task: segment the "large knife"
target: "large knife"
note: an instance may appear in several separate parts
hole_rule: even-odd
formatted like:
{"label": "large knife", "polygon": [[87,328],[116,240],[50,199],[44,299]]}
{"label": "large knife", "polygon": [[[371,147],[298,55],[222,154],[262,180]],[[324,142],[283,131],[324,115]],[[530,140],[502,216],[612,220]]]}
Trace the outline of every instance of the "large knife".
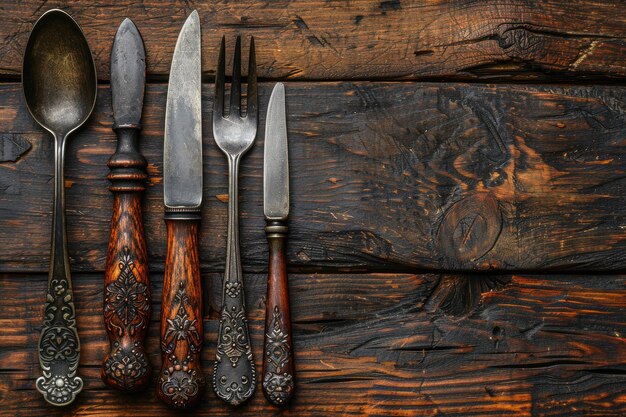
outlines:
{"label": "large knife", "polygon": [[201,38],[199,15],[194,10],[187,19],[178,37],[171,66],[165,116],[163,177],[164,185],[165,220],[167,228],[167,250],[165,264],[161,316],[161,336],[162,368],[157,386],[157,395],[165,403],[176,408],[185,408],[198,402],[205,390],[205,379],[201,368],[200,357],[203,339],[202,302],[198,248],[198,228],[202,198],[202,134],[201,111]]}
{"label": "large knife", "polygon": [[263,391],[267,399],[275,405],[284,406],[291,398],[294,391],[294,371],[288,283],[286,266],[285,243],[288,229],[287,222],[289,211],[289,176],[287,134],[285,108],[285,92],[283,83],[277,83],[273,90],[267,111],[264,156],[264,213],[266,221],[265,230],[269,245],[269,267],[268,276],[263,363]]}
{"label": "large knife", "polygon": [[150,304],[151,300],[147,253],[142,220],[141,199],[146,178],[146,160],[139,152],[138,139],[145,84],[145,53],[142,39],[131,19],[125,19],[118,29],[111,52],[111,87],[114,128],[118,138],[116,151],[107,163],[111,171],[107,178],[111,181],[110,191],[114,194],[113,215],[105,270],[104,309],[104,320],[110,343],[110,351],[103,360],[101,376],[106,384],[120,390],[131,391],[143,388],[150,382],[151,370],[143,345],[151,312]]}

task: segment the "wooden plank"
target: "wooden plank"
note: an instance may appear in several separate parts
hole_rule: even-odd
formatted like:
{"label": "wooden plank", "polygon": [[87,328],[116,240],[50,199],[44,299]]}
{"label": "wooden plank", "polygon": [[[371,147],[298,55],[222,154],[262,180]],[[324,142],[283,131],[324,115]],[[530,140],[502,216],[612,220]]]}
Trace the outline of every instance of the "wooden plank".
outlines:
{"label": "wooden plank", "polygon": [[[442,415],[451,416],[620,416],[626,414],[626,344],[625,340],[626,276],[499,276],[500,290],[488,291],[474,299],[465,286],[490,289],[494,278],[398,274],[342,275],[290,275],[298,390],[290,409],[281,413],[267,403],[259,390],[250,403],[236,410],[240,416],[285,415],[302,417],[327,415],[388,416]],[[102,276],[96,273],[76,276],[76,307],[82,347],[80,374],[85,380],[85,389],[74,404],[65,410],[49,407],[34,389],[34,380],[39,373],[36,348],[41,322],[45,275],[6,275],[0,278],[3,294],[0,300],[0,386],[4,416],[127,416],[131,409],[134,416],[175,415],[156,400],[153,388],[131,398],[106,388],[99,377],[100,361],[107,349],[101,314]],[[215,347],[219,306],[220,275],[203,274],[208,308],[204,315],[205,345],[202,364],[209,375]],[[246,275],[246,286],[251,332],[258,365],[263,332],[265,276]],[[154,275],[154,309],[147,344],[152,364],[159,369],[158,321],[162,276]],[[209,390],[194,415],[226,416],[234,413]],[[450,297],[470,308],[451,314],[445,312],[440,301]]]}
{"label": "wooden plank", "polygon": [[0,76],[19,77],[23,52],[32,25],[45,10],[59,6],[72,14],[84,29],[94,53],[100,78],[109,79],[109,55],[116,28],[125,17],[133,18],[144,37],[147,51],[147,69],[151,77],[162,77],[168,74],[176,38],[186,16],[195,8],[200,12],[203,30],[203,68],[207,76],[214,74],[220,38],[225,35],[231,49],[236,35],[255,36],[258,48],[259,76],[269,79],[412,79],[429,78],[484,79],[496,77],[503,79],[549,77],[549,72],[562,81],[563,76],[584,77],[595,74],[595,79],[626,76],[626,27],[623,20],[623,4],[620,0],[598,1],[589,0],[528,2],[514,0],[494,1],[420,1],[416,0],[344,1],[304,0],[212,2],[167,2],[156,0],[84,1],[52,1],[29,0],[17,2],[2,2],[3,23],[0,27],[0,39],[4,40],[0,50]]}
{"label": "wooden plank", "polygon": [[[453,270],[492,269],[513,270],[571,269],[584,270],[623,270],[626,265],[626,124],[625,87],[559,87],[355,82],[287,85],[288,121],[290,139],[292,204],[288,257],[291,267],[319,270],[325,268],[346,271],[404,270],[426,268]],[[52,141],[29,116],[18,85],[0,86],[0,119],[3,129],[27,140],[33,146],[15,162],[0,163],[0,271],[45,272],[48,267],[53,168]],[[101,87],[96,110],[86,128],[69,141],[66,171],[69,251],[74,271],[103,271],[112,203],[108,187],[106,162],[115,148],[108,87]],[[227,171],[225,158],[211,139],[211,86],[204,89],[205,184],[200,253],[203,271],[223,271],[227,209]],[[146,193],[145,220],[151,270],[162,271],[165,249],[162,197],[162,135],[166,85],[155,85],[147,88],[142,149],[149,163],[150,184]],[[244,160],[240,178],[242,251],[245,270],[264,271],[268,262],[262,210],[262,157],[265,108],[271,85],[260,86],[261,102],[260,132],[255,147]]]}

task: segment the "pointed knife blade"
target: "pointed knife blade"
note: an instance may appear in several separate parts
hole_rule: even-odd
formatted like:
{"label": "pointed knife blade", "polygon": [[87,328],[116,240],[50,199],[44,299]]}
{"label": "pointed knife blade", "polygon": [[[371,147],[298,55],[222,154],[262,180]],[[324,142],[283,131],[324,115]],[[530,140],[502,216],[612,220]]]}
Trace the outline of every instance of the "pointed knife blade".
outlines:
{"label": "pointed knife blade", "polygon": [[289,214],[289,182],[288,151],[285,106],[285,92],[283,83],[276,83],[270,98],[267,112],[265,138],[264,155],[264,215],[269,220],[286,220]]}
{"label": "pointed knife blade", "polygon": [[178,37],[171,66],[166,105],[164,140],[164,200],[166,209],[182,210],[199,209],[202,201],[202,134],[201,111],[201,46],[200,23],[197,11],[193,11],[187,19]]}
{"label": "pointed knife blade", "polygon": [[139,125],[143,104],[145,81],[145,53],[143,41],[138,30],[132,21],[127,18],[121,24],[116,34],[111,52],[110,64],[111,76],[111,87],[113,115],[115,126]]}

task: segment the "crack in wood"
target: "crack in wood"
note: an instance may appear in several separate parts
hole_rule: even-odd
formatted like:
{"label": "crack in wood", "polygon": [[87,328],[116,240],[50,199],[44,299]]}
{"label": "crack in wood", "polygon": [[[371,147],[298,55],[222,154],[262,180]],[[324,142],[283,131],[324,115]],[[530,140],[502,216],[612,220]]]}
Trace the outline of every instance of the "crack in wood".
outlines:
{"label": "crack in wood", "polygon": [[32,146],[30,142],[21,135],[13,133],[4,133],[0,135],[0,162],[16,162],[31,149]]}

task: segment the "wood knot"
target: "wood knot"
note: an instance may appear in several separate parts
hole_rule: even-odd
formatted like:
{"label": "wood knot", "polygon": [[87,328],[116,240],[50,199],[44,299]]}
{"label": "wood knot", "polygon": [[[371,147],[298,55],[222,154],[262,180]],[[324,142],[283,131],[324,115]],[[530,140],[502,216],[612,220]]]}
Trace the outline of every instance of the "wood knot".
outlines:
{"label": "wood knot", "polygon": [[535,59],[537,54],[545,50],[546,34],[542,34],[538,32],[533,31],[528,28],[518,26],[510,27],[502,26],[500,32],[498,42],[499,47],[502,48],[506,55],[513,59],[527,60],[531,61]]}
{"label": "wood knot", "polygon": [[[448,316],[457,317],[464,317],[476,310],[483,298],[483,294],[502,289],[510,282],[510,276],[500,275],[470,274],[465,274],[461,275],[445,275],[440,278],[438,284],[434,289],[425,304],[426,311],[433,312],[439,310]],[[504,330],[496,326],[492,333],[492,337],[499,342],[504,336]]]}
{"label": "wood knot", "polygon": [[478,193],[465,198],[453,204],[445,213],[436,235],[436,240],[439,250],[454,267],[473,262],[487,254],[494,246],[502,230],[502,215],[497,199],[490,193]]}

